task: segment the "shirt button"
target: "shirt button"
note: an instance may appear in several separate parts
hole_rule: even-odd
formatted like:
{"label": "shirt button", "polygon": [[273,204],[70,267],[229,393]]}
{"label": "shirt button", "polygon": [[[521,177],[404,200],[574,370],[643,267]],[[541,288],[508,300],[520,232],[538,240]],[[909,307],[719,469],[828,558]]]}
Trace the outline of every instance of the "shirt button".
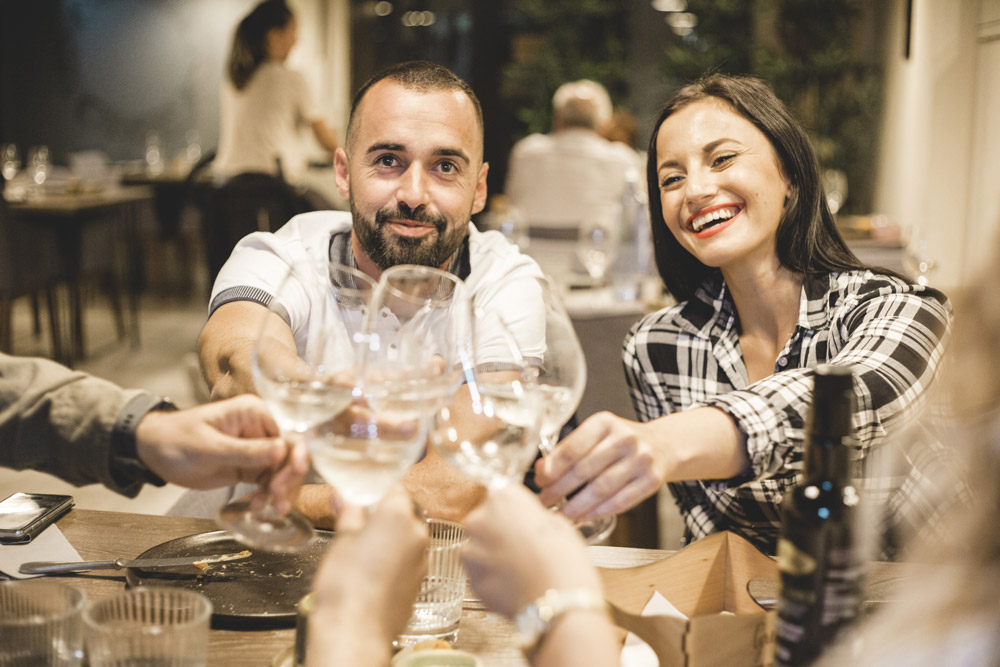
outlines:
{"label": "shirt button", "polygon": [[786,357],[780,357],[777,362],[780,367],[784,368],[788,363],[788,361]]}

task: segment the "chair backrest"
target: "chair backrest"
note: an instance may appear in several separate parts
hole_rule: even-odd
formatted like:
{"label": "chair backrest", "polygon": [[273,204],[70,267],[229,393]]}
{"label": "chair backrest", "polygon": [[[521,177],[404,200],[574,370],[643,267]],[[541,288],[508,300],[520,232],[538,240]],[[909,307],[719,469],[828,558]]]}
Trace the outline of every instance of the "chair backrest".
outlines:
{"label": "chair backrest", "polygon": [[248,234],[258,231],[275,231],[287,222],[292,216],[314,209],[297,194],[293,188],[279,177],[264,173],[243,173],[230,178],[214,190],[212,206],[206,241],[210,279],[212,283],[238,241]]}

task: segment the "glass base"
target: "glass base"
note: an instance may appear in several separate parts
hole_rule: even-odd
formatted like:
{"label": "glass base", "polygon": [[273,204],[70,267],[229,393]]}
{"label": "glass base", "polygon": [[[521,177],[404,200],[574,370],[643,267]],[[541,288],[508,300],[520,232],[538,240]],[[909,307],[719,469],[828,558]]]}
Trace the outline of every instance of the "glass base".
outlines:
{"label": "glass base", "polygon": [[593,545],[599,543],[608,538],[616,526],[617,522],[616,516],[612,515],[604,518],[592,521],[578,522],[575,525],[580,534],[588,544]]}
{"label": "glass base", "polygon": [[233,535],[236,540],[248,546],[265,551],[287,553],[300,551],[306,548],[314,535],[313,529],[309,521],[301,515],[291,512],[283,516],[276,515],[270,505],[257,512],[252,511],[248,500],[230,502],[219,511],[218,524]]}
{"label": "glass base", "polygon": [[458,631],[458,623],[455,623],[453,627],[443,628],[437,631],[422,632],[417,634],[408,634],[405,632],[397,637],[393,642],[393,646],[398,649],[406,647],[413,646],[425,641],[442,640],[446,641],[453,646],[457,639]]}

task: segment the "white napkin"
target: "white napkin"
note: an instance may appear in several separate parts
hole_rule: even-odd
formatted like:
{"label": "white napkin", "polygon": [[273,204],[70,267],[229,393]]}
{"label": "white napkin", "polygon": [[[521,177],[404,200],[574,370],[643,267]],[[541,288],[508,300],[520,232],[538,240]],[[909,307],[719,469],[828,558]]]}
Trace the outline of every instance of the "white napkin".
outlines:
{"label": "white napkin", "polygon": [[20,565],[27,562],[37,561],[82,562],[83,560],[79,554],[56,525],[51,525],[29,542],[24,544],[0,545],[0,571],[11,578],[22,579],[44,575],[25,575],[18,572]]}
{"label": "white napkin", "polygon": [[[621,654],[621,667],[659,667],[659,661],[655,653],[642,639],[630,632],[627,636]],[[686,615],[681,612],[662,595],[655,590],[642,612],[643,616],[657,615],[662,616],[670,616],[682,619],[687,619]]]}

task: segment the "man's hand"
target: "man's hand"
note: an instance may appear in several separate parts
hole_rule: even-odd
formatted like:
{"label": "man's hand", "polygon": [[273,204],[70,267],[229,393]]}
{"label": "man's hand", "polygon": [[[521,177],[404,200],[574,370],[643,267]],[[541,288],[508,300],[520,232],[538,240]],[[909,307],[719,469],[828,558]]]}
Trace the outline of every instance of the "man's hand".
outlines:
{"label": "man's hand", "polygon": [[245,395],[235,398],[174,412],[149,412],[140,422],[136,430],[137,453],[148,468],[168,482],[195,489],[204,489],[230,485],[241,481],[265,483],[275,502],[275,510],[282,514],[288,510],[309,467],[308,453],[302,441],[292,442],[279,437],[278,428],[262,400],[255,396]]}

